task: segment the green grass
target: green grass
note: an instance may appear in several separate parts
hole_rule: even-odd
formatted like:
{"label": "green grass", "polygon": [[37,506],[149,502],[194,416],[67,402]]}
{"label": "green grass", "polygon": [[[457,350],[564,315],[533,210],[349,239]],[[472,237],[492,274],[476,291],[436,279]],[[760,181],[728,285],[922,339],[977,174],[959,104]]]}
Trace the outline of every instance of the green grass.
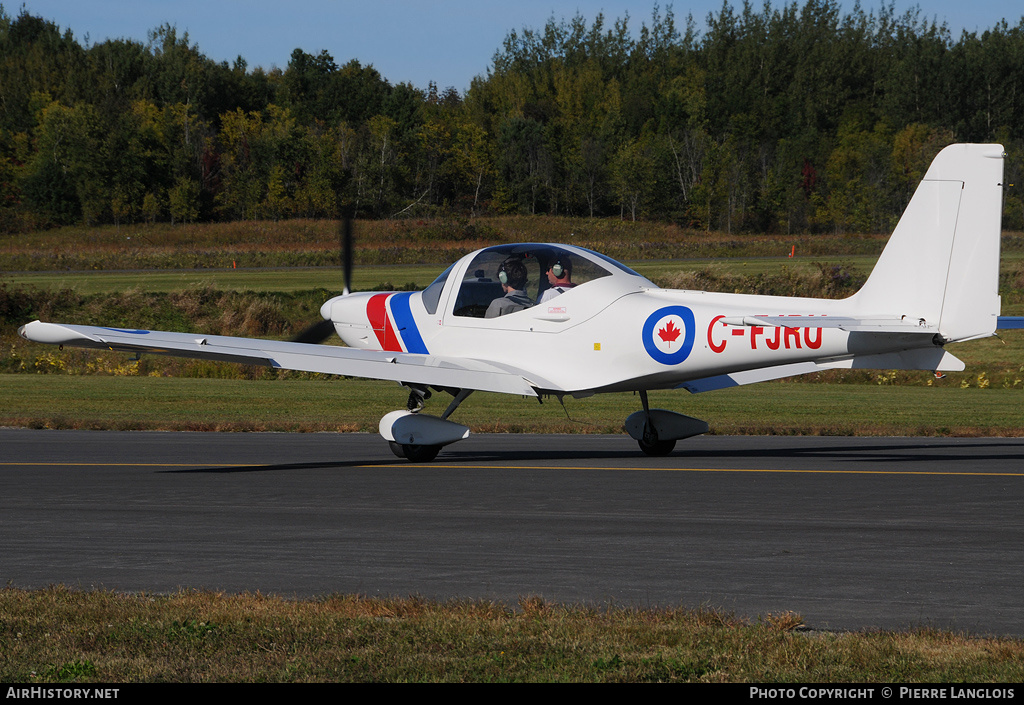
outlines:
{"label": "green grass", "polygon": [[[407,394],[398,384],[356,379],[301,379],[261,380],[9,374],[0,377],[0,425],[46,428],[212,430],[239,431],[376,431],[381,415],[404,406]],[[965,387],[945,379],[934,386],[894,386],[890,384],[842,384],[768,383],[695,395],[683,391],[651,393],[651,404],[707,420],[717,434],[918,435],[1017,436],[1024,434],[1021,411],[1024,406],[1024,388]],[[583,400],[566,399],[564,410],[554,398],[541,405],[534,399],[477,392],[462,405],[451,418],[479,432],[621,433],[623,419],[641,407],[638,398],[630,394],[600,395]],[[428,413],[440,413],[450,399],[441,393],[428,404]]]}
{"label": "green grass", "polygon": [[715,610],[602,608],[557,605],[526,596],[513,606],[481,601],[432,602],[420,599],[374,599],[340,595],[302,602],[252,594],[228,596],[204,591],[161,596],[76,591],[55,587],[38,591],[0,589],[0,681],[19,683],[244,682],[675,682],[830,683],[1019,683],[1024,677],[1024,642],[1011,639],[979,639],[927,630],[898,634],[879,632],[860,634],[800,633],[800,617],[788,612],[745,621]]}

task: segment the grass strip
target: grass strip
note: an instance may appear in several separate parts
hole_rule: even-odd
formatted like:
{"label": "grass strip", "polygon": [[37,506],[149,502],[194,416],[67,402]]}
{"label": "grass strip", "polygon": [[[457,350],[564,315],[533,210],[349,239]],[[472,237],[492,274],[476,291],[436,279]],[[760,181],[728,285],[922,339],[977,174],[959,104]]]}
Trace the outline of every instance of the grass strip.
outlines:
{"label": "grass strip", "polygon": [[924,629],[907,633],[800,633],[798,614],[770,614],[748,622],[711,609],[646,609],[561,605],[526,596],[513,606],[481,601],[433,602],[418,598],[386,599],[336,595],[302,602],[257,594],[229,595],[192,591],[164,596],[72,591],[60,586],[38,591],[0,589],[0,681],[28,683],[233,682],[779,682],[1020,683],[1024,678],[1024,642],[1011,639],[974,638]]}
{"label": "grass strip", "polygon": [[[407,393],[397,384],[359,379],[302,379],[268,380],[9,374],[0,376],[0,425],[39,428],[134,430],[277,431],[376,431],[380,417],[405,405]],[[777,382],[693,395],[680,391],[651,393],[651,405],[706,419],[715,434],[799,435],[1024,436],[1024,390],[1018,388],[825,384]],[[477,392],[452,417],[477,432],[621,433],[624,418],[641,407],[639,398],[629,394],[600,395],[582,400],[566,399],[564,408],[553,398],[540,405],[535,399]],[[449,400],[443,393],[428,403],[428,413],[440,413]]]}

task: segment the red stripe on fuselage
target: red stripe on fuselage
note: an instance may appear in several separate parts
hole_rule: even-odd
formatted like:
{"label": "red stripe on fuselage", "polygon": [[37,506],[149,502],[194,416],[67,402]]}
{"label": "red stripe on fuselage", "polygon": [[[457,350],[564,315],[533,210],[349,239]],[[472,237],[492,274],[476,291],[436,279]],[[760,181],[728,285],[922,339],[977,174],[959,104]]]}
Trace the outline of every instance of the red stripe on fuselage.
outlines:
{"label": "red stripe on fuselage", "polygon": [[377,338],[382,350],[389,351],[402,352],[402,348],[387,311],[386,303],[391,294],[384,293],[375,295],[368,301],[366,311],[368,320]]}

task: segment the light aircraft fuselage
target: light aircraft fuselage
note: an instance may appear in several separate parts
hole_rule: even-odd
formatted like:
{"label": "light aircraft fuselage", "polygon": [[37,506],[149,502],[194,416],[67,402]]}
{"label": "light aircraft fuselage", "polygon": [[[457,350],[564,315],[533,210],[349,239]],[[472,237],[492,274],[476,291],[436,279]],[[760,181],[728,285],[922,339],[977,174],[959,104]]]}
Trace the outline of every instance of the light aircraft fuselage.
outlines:
{"label": "light aircraft fuselage", "polygon": [[[934,330],[868,335],[820,325],[827,317],[850,311],[850,302],[804,298],[763,296],[662,289],[630,269],[584,248],[550,244],[516,244],[487,248],[464,257],[432,284],[441,289],[428,311],[423,292],[359,293],[330,300],[321,312],[333,321],[340,337],[351,348],[476,359],[522,371],[532,387],[541,392],[574,394],[672,388],[694,381],[751,369],[772,368],[813,361],[822,366],[841,366],[858,355],[923,350],[937,361],[944,357],[933,340]],[[535,302],[547,291],[544,267],[556,254],[599,274],[548,300],[496,318],[483,318],[483,305],[472,306],[467,299],[491,300],[502,295],[495,268],[510,257],[521,257],[534,269],[527,292]],[[783,316],[800,311],[792,326],[729,325],[728,321],[751,316]]]}

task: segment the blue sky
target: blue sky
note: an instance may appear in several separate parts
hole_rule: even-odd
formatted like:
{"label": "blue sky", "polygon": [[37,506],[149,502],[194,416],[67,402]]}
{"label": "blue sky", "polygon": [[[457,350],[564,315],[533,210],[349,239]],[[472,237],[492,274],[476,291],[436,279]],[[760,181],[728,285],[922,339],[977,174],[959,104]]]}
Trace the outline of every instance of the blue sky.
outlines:
{"label": "blue sky", "polygon": [[[442,89],[451,85],[463,93],[474,76],[484,74],[506,35],[513,29],[542,28],[550,17],[570,19],[578,13],[590,21],[602,11],[608,24],[628,13],[634,30],[650,18],[655,1],[605,0],[518,0],[514,3],[480,0],[197,0],[0,0],[7,14],[16,17],[23,3],[27,10],[73,32],[78,41],[96,43],[109,38],[130,38],[145,42],[149,31],[164,23],[172,24],[212,60],[232,62],[240,54],[252,68],[256,66],[285,68],[295,47],[314,54],[326,49],[340,65],[353,58],[375,67],[392,84],[407,82],[424,89],[432,79]],[[1005,17],[1013,26],[1019,23],[1024,10],[1015,0],[894,0],[898,14],[917,5],[925,17],[947,22],[956,37],[962,29],[981,32]],[[691,0],[687,2],[660,2],[662,8],[672,6],[680,26],[691,13],[700,29],[704,29],[707,13],[720,11],[723,0]],[[864,10],[877,12],[882,0],[861,0]],[[853,0],[842,0],[843,9],[853,8]],[[754,8],[761,8],[760,0],[753,1]]]}

